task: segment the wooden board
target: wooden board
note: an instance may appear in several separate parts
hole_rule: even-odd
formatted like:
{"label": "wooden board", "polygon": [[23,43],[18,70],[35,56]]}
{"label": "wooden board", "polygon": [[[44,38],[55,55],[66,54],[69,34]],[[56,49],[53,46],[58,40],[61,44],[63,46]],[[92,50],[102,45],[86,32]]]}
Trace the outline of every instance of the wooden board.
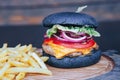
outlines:
{"label": "wooden board", "polygon": [[97,64],[87,67],[80,68],[70,69],[62,69],[49,66],[48,65],[48,69],[49,69],[51,70],[53,74],[52,76],[42,75],[35,75],[31,74],[27,75],[25,79],[23,80],[75,80],[79,79],[81,80],[90,78],[98,76],[102,74],[104,74],[112,70],[114,66],[114,63],[112,59],[107,56],[103,55],[102,56],[100,60]]}

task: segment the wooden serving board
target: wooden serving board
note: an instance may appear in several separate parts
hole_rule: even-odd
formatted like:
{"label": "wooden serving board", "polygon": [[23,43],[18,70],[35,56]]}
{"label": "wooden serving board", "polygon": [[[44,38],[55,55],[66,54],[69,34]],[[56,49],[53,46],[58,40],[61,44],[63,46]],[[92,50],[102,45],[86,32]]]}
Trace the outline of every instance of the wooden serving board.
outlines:
{"label": "wooden serving board", "polygon": [[52,71],[53,75],[52,76],[44,75],[34,75],[30,74],[27,76],[26,77],[24,80],[76,80],[80,79],[81,80],[90,78],[98,76],[102,74],[104,74],[112,70],[114,66],[114,63],[112,59],[107,56],[103,55],[102,56],[100,60],[97,64],[90,66],[81,68],[69,69],[65,69],[57,68],[49,66],[48,65],[48,69]]}

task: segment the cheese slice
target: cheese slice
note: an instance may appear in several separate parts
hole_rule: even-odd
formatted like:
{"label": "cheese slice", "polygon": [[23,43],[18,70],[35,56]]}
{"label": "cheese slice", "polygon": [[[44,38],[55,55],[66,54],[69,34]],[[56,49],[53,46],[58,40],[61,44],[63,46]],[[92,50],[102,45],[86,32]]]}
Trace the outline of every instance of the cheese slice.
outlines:
{"label": "cheese slice", "polygon": [[80,52],[84,55],[86,55],[90,53],[92,49],[96,47],[96,44],[89,48],[82,49],[80,48],[77,49],[73,48],[69,48],[59,45],[55,44],[51,41],[50,40],[47,44],[53,49],[54,55],[57,59],[60,59],[67,55],[72,53],[75,52]]}

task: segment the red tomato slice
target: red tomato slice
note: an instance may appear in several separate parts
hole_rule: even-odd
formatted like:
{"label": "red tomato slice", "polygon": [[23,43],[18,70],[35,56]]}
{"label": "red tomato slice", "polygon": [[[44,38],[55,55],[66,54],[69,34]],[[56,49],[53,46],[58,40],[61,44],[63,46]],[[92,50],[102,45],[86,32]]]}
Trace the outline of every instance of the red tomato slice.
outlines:
{"label": "red tomato slice", "polygon": [[71,42],[67,42],[61,41],[55,38],[48,38],[50,39],[47,39],[43,42],[45,42],[53,41],[53,43],[59,45],[70,48],[87,48],[92,47],[95,43],[96,42],[92,39],[89,40],[85,43]]}

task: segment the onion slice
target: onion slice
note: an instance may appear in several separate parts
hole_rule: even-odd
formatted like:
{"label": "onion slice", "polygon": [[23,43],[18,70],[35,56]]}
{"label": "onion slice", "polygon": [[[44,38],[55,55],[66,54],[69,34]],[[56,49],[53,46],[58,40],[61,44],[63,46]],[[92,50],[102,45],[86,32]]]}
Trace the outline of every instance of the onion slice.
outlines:
{"label": "onion slice", "polygon": [[70,41],[68,40],[67,40],[58,36],[54,34],[53,36],[59,40],[64,41]]}
{"label": "onion slice", "polygon": [[68,34],[67,36],[65,32],[62,32],[62,37],[67,40],[71,42],[80,42],[86,39],[88,37],[86,36],[80,37],[78,38],[74,38],[68,36]]}

